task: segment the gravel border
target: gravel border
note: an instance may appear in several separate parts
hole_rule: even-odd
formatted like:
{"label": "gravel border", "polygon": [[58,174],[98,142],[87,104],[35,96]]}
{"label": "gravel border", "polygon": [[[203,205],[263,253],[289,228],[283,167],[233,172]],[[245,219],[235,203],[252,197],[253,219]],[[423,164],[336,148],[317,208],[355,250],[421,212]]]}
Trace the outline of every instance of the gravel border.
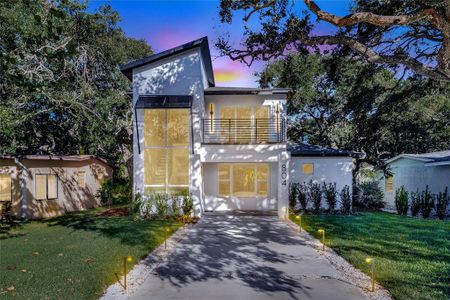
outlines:
{"label": "gravel border", "polygon": [[181,227],[170,236],[166,241],[166,249],[164,245],[164,242],[156,248],[145,258],[140,261],[127,274],[127,288],[125,291],[122,284],[124,280],[124,276],[121,276],[119,281],[107,288],[104,293],[99,299],[102,300],[119,300],[126,299],[131,296],[152,272],[172,251],[181,239],[183,239],[197,224],[191,225],[187,225]]}
{"label": "gravel border", "polygon": [[289,220],[287,222],[290,228],[295,231],[304,239],[305,243],[315,249],[319,254],[324,256],[335,268],[338,272],[339,276],[337,279],[348,283],[359,288],[370,300],[391,300],[393,299],[389,292],[376,282],[375,285],[375,292],[370,292],[370,284],[371,280],[369,276],[353,266],[331,248],[326,246],[324,252],[322,249],[322,243],[317,239],[313,237],[303,229],[300,233],[298,230],[298,225]]}

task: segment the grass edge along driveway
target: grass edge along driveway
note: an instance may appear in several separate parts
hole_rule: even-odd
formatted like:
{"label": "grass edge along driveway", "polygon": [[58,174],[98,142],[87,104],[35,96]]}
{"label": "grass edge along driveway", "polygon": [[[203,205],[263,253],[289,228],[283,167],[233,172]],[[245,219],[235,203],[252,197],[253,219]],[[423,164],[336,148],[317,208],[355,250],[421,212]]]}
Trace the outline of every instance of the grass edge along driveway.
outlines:
{"label": "grass edge along driveway", "polygon": [[133,261],[128,265],[129,270],[142,258],[164,241],[166,228],[169,228],[169,235],[176,231],[181,224],[173,221],[160,220],[147,220],[135,219],[130,216],[103,216],[99,214],[108,208],[98,208],[87,211],[72,213],[59,217],[36,221],[27,222],[0,234],[0,296],[4,298],[27,299],[97,299],[109,285],[117,281],[116,272],[119,279],[123,272],[123,257],[132,255]]}
{"label": "grass edge along driveway", "polygon": [[[450,299],[450,222],[439,220],[426,220],[379,212],[365,212],[350,216],[342,215],[302,215],[302,227],[308,232],[317,238],[321,238],[317,230],[323,227],[326,231],[326,245],[333,249],[355,267],[369,274],[369,267],[364,261],[366,257],[375,257],[376,273],[376,280],[392,294],[395,299]],[[291,221],[299,223],[292,214]]]}

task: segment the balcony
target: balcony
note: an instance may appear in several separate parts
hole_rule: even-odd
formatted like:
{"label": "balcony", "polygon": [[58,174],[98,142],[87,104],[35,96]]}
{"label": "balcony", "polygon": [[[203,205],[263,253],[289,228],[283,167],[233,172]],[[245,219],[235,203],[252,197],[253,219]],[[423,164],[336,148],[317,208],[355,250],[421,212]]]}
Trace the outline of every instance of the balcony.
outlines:
{"label": "balcony", "polygon": [[251,144],[274,143],[281,143],[285,141],[285,120],[267,119],[202,119],[202,133],[203,143],[208,144]]}

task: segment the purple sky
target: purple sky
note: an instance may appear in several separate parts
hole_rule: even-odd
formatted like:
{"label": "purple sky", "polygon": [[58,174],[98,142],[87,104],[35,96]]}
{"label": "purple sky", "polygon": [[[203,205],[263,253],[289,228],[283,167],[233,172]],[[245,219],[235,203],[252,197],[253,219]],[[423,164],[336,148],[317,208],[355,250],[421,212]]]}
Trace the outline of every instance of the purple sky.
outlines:
{"label": "purple sky", "polygon": [[[232,24],[221,24],[219,20],[219,1],[206,0],[188,1],[147,1],[139,0],[117,1],[94,1],[90,0],[90,8],[94,9],[99,6],[108,3],[121,14],[122,20],[120,24],[128,36],[143,39],[149,43],[156,53],[179,45],[204,36],[208,36],[210,45],[216,82],[216,86],[243,86],[247,87],[257,86],[256,78],[253,74],[263,68],[265,62],[256,62],[250,68],[241,63],[232,61],[225,57],[218,57],[218,52],[213,46],[219,36],[229,33],[230,41],[236,45],[242,40],[243,24],[240,18],[235,18]],[[339,15],[345,15],[349,10],[350,0],[330,1],[321,1],[316,1],[322,8]],[[316,31],[319,35],[329,33],[334,29],[329,24],[320,24]],[[295,1],[295,9],[300,11],[306,8],[302,1]],[[257,22],[256,14],[252,22]]]}

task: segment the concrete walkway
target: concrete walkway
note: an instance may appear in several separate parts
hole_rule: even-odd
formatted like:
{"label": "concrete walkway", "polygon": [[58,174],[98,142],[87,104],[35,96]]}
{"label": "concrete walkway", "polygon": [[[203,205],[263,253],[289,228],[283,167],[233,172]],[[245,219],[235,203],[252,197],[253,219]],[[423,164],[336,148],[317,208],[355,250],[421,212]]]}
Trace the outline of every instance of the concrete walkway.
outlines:
{"label": "concrete walkway", "polygon": [[291,299],[367,299],[360,289],[339,279],[337,271],[318,251],[307,245],[299,233],[287,224],[278,220],[276,216],[270,216],[231,214],[211,214],[205,216],[196,226],[176,247],[166,260],[161,263],[136,291],[130,299]]}

